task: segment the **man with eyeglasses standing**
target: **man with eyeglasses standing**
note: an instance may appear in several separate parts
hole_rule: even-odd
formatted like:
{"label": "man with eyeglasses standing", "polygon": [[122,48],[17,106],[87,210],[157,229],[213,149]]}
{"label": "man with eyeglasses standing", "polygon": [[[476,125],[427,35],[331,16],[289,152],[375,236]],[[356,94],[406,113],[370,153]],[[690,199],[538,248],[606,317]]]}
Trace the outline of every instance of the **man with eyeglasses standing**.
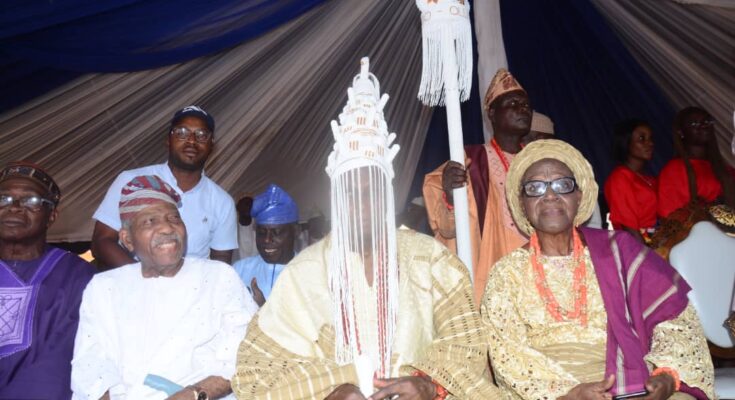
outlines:
{"label": "man with eyeglasses standing", "polygon": [[92,253],[107,268],[113,268],[135,262],[132,256],[119,242],[119,232],[121,225],[117,208],[122,187],[134,177],[142,175],[157,175],[176,190],[182,199],[181,215],[188,232],[186,255],[190,257],[209,258],[230,263],[233,249],[237,249],[237,216],[233,199],[228,193],[204,174],[203,168],[214,146],[214,118],[201,108],[193,105],[179,110],[173,117],[167,137],[167,144],[169,153],[167,162],[122,172],[111,185],[105,197],[93,216],[96,222],[92,240]]}
{"label": "man with eyeglasses standing", "polygon": [[72,352],[79,319],[78,313],[83,291],[95,272],[95,268],[74,254],[49,246],[46,242],[47,231],[57,217],[61,194],[58,186],[50,176],[38,166],[25,162],[11,162],[0,171],[0,399],[71,399],[70,379]]}

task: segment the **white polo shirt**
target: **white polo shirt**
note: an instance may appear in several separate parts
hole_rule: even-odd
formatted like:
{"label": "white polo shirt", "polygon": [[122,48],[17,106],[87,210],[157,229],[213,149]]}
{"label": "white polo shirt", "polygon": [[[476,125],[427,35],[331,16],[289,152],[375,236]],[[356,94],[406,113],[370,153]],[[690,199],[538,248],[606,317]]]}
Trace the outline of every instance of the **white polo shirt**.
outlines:
{"label": "white polo shirt", "polygon": [[94,214],[93,218],[118,231],[121,227],[119,211],[119,204],[122,187],[135,177],[143,175],[157,175],[174,188],[181,197],[182,208],[178,208],[186,227],[188,239],[186,257],[209,258],[210,249],[219,250],[230,250],[238,248],[237,235],[237,216],[233,199],[227,192],[203,174],[197,186],[184,193],[179,187],[167,163],[162,163],[126,171],[119,174],[108,190],[103,200]]}

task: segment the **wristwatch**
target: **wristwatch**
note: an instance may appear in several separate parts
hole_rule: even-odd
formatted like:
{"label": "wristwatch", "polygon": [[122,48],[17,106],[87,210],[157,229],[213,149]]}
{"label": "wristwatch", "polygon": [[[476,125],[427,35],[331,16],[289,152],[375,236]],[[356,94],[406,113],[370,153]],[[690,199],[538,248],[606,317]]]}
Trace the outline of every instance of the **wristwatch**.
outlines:
{"label": "wristwatch", "polygon": [[201,388],[196,386],[190,386],[190,387],[194,393],[194,400],[209,400],[208,394]]}

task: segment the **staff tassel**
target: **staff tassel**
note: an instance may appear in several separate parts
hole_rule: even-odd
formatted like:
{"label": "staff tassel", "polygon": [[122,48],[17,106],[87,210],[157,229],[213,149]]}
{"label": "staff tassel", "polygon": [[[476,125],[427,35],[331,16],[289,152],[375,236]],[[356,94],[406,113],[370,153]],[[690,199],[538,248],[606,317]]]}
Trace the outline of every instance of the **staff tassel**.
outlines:
{"label": "staff tassel", "polygon": [[[464,164],[465,158],[460,106],[460,101],[466,101],[469,97],[472,78],[472,40],[469,16],[470,5],[468,0],[415,0],[421,14],[422,28],[423,62],[422,77],[418,97],[427,106],[446,106],[450,154],[450,160]],[[474,282],[470,233],[467,186],[453,190],[457,251],[459,257],[469,270],[470,277]]]}

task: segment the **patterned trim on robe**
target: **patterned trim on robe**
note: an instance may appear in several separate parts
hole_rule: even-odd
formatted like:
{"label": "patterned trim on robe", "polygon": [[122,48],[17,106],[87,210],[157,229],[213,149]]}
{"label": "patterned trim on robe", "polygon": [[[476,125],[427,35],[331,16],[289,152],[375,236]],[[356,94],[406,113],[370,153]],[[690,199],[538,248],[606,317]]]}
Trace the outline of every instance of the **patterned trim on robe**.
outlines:
{"label": "patterned trim on robe", "polygon": [[[606,354],[606,376],[615,375],[616,381],[611,391],[613,395],[642,391],[650,372],[644,358],[649,351],[655,329],[658,324],[674,319],[682,313],[688,304],[687,294],[691,289],[672,266],[647,247],[642,245],[629,234],[621,231],[608,231],[589,228],[582,228],[595,269],[608,318],[608,336]],[[698,399],[708,399],[702,390],[682,382],[680,391],[692,395]]]}

